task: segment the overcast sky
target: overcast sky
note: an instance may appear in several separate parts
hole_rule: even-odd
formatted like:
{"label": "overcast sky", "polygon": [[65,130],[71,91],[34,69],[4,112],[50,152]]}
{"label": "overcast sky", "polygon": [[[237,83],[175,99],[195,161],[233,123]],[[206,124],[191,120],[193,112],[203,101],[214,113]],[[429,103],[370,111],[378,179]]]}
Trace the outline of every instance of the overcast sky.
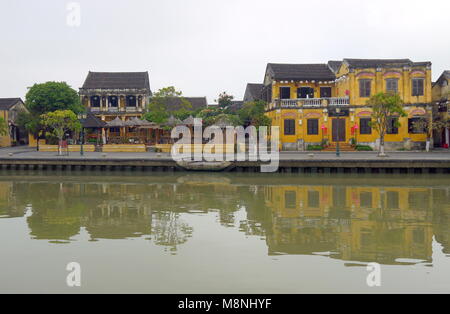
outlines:
{"label": "overcast sky", "polygon": [[[183,91],[185,96],[206,96],[211,104],[220,92],[226,91],[242,99],[247,82],[262,82],[267,62],[282,63],[323,63],[344,58],[410,58],[414,61],[433,61],[433,78],[437,78],[444,69],[450,69],[450,47],[449,24],[450,0],[321,0],[313,1],[291,0],[86,0],[75,1],[55,0],[0,0],[0,97],[24,97],[28,88],[36,82],[65,81],[75,89],[81,88],[88,71],[149,71],[152,90],[172,85]],[[67,24],[67,5],[70,1],[79,3],[81,10],[81,25],[73,28]]]}

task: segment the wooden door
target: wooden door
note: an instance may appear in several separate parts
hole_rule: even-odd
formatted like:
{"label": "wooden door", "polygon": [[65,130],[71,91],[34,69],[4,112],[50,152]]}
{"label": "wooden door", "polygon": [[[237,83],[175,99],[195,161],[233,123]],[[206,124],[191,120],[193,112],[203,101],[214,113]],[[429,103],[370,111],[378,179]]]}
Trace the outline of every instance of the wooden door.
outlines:
{"label": "wooden door", "polygon": [[346,123],[345,119],[333,119],[332,124],[332,138],[333,142],[345,142],[346,140]]}

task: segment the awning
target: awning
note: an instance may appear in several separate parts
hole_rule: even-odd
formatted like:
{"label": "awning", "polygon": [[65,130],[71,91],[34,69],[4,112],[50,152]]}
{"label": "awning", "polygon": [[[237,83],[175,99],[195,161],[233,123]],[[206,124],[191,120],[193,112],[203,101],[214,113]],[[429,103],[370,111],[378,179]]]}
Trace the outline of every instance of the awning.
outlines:
{"label": "awning", "polygon": [[98,118],[92,114],[90,113],[88,113],[86,118],[82,123],[83,128],[105,128],[107,124],[103,121]]}
{"label": "awning", "polygon": [[122,121],[119,117],[115,117],[117,118],[107,123],[106,128],[111,128],[124,127],[126,126],[124,121]]}

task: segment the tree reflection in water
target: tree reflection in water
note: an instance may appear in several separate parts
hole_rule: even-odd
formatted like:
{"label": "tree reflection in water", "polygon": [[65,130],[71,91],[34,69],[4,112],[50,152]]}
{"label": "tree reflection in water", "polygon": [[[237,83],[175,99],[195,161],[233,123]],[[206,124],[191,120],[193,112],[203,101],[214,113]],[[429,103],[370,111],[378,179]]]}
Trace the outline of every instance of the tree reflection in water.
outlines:
{"label": "tree reflection in water", "polygon": [[445,254],[450,254],[450,199],[449,178],[437,176],[416,180],[393,176],[388,179],[382,176],[364,179],[343,177],[292,177],[284,175],[263,176],[215,175],[118,176],[112,174],[103,176],[76,175],[63,177],[30,175],[13,177],[0,175],[0,218],[23,217],[27,205],[32,207],[32,215],[26,218],[32,239],[63,243],[74,242],[84,227],[91,240],[146,238],[172,254],[177,254],[179,247],[192,239],[195,230],[191,223],[190,217],[214,215],[218,221],[218,226],[234,229],[249,236],[257,236],[267,243],[269,255],[300,254],[326,254],[333,258],[360,262],[375,261],[386,264],[398,264],[397,259],[431,260],[433,236],[443,246]]}

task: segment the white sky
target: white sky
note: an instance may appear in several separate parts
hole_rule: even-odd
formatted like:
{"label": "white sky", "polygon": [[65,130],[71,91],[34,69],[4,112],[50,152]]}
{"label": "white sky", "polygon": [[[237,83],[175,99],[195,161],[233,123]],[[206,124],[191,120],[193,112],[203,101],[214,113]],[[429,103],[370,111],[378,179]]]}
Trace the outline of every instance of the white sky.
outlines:
{"label": "white sky", "polygon": [[319,63],[346,58],[410,58],[414,61],[433,61],[433,76],[435,80],[444,69],[450,69],[450,46],[449,25],[450,0],[322,0],[318,1],[284,0],[81,0],[81,27],[69,27],[66,22],[68,0],[0,0],[0,97],[24,97],[29,86],[36,82],[65,81],[75,89],[81,88],[88,71],[149,71],[152,90],[172,85],[182,90],[185,96],[206,96],[212,104],[220,92],[226,91],[241,99],[247,82],[262,82],[267,62],[282,63]]}

